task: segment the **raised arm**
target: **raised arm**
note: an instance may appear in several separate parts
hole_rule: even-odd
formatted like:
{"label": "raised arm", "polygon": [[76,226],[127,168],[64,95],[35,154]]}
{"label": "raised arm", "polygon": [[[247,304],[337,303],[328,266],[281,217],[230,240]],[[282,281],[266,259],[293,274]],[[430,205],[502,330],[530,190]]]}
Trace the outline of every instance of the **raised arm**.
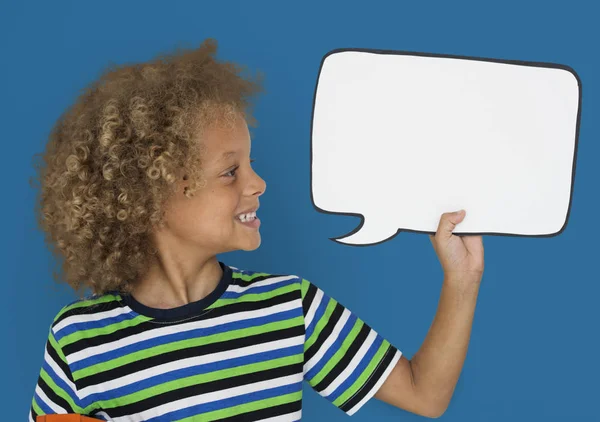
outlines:
{"label": "raised arm", "polygon": [[464,211],[462,214],[450,213],[443,214],[436,235],[430,237],[444,271],[444,278],[437,311],[429,331],[421,347],[410,360],[402,357],[379,390],[375,395],[376,398],[413,413],[433,418],[439,417],[445,412],[452,396],[466,357],[477,298],[484,267],[483,258],[483,246],[481,236],[470,236],[458,237],[451,233],[464,217]]}

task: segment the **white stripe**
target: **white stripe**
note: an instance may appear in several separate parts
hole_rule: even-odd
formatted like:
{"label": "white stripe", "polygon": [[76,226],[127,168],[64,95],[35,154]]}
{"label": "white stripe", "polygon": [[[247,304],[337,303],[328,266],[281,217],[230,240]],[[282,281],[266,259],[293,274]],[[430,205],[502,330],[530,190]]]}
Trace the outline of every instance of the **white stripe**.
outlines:
{"label": "white stripe", "polygon": [[398,349],[388,367],[381,376],[377,382],[365,397],[358,403],[354,407],[347,411],[347,414],[351,416],[355,413],[369,400],[375,395],[381,386],[385,381],[393,369],[400,358],[402,354]]}
{"label": "white stripe", "polygon": [[293,422],[301,420],[301,415],[302,411],[300,410],[295,412],[284,415],[283,415],[272,417],[265,419],[261,419],[260,422]]}
{"label": "white stripe", "polygon": [[104,420],[109,421],[111,420],[109,415],[106,412],[102,411],[101,411],[96,413],[96,416],[102,417]]}
{"label": "white stripe", "polygon": [[270,285],[278,283],[289,280],[295,278],[295,276],[281,276],[277,277],[270,278],[253,283],[245,286],[241,286],[233,284],[230,284],[227,290],[228,291],[239,293],[252,289],[256,287],[261,287]]}
{"label": "white stripe", "polygon": [[279,387],[300,382],[302,381],[302,374],[295,374],[275,379],[271,379],[247,385],[229,388],[192,397],[185,398],[158,406],[136,414],[112,419],[116,422],[125,421],[141,421],[149,419],[153,417],[161,416],[171,412],[202,404],[257,392],[267,389]]}
{"label": "white stripe", "polygon": [[270,351],[292,346],[303,344],[304,336],[296,336],[296,337],[264,343],[206,355],[202,356],[196,356],[176,361],[163,364],[107,381],[103,383],[89,386],[78,391],[79,395],[82,399],[94,393],[103,392],[107,393],[111,390],[142,381],[146,379],[173,371],[199,365],[211,363],[236,357],[241,357],[263,352]]}
{"label": "white stripe", "polygon": [[73,392],[78,391],[74,385],[66,375],[58,364],[52,358],[49,354],[47,350],[46,350],[44,355],[44,359],[61,380],[66,383]]}
{"label": "white stripe", "polygon": [[133,335],[108,343],[101,344],[93,347],[89,347],[68,356],[68,360],[72,363],[77,362],[83,359],[103,353],[115,350],[119,348],[151,339],[177,333],[181,333],[202,328],[214,327],[223,324],[257,317],[266,316],[293,309],[297,307],[297,301],[291,301],[285,303],[276,305],[266,308],[250,311],[240,312],[210,319],[198,321],[177,325],[168,325],[162,328],[150,330]]}
{"label": "white stripe", "polygon": [[314,297],[310,307],[305,317],[305,326],[307,330],[312,321],[324,295],[323,291],[319,289],[317,289],[317,291]]}
{"label": "white stripe", "polygon": [[343,313],[325,342],[323,342],[319,349],[308,362],[307,361],[304,367],[304,372],[306,373],[312,369],[322,358],[332,345],[339,337],[340,333],[347,321],[351,315],[350,311],[348,309],[344,309]]}
{"label": "white stripe", "polygon": [[333,393],[354,371],[365,355],[377,336],[377,333],[373,330],[371,330],[365,341],[356,354],[350,362],[348,366],[339,375],[326,389],[319,393],[324,397],[326,397]]}
{"label": "white stripe", "polygon": [[67,410],[56,404],[48,398],[44,392],[40,387],[41,386],[37,385],[35,391],[38,395],[42,402],[46,404],[53,412],[58,413],[67,413]]}
{"label": "white stripe", "polygon": [[53,330],[55,334],[70,325],[78,323],[83,323],[93,321],[99,321],[105,319],[113,318],[122,314],[131,312],[130,308],[125,307],[121,308],[118,308],[107,311],[90,314],[82,314],[70,316],[62,320],[55,325]]}

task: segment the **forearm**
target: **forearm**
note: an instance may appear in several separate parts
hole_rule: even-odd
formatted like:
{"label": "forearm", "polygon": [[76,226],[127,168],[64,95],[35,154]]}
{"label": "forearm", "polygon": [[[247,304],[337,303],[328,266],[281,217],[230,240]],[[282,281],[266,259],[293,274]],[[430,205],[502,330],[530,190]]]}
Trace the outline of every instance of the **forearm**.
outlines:
{"label": "forearm", "polygon": [[411,360],[411,364],[415,387],[419,393],[441,413],[446,409],[452,396],[461,371],[467,352],[479,288],[479,283],[473,283],[465,288],[460,281],[445,277],[443,284],[436,314],[428,333],[421,347],[415,354]]}

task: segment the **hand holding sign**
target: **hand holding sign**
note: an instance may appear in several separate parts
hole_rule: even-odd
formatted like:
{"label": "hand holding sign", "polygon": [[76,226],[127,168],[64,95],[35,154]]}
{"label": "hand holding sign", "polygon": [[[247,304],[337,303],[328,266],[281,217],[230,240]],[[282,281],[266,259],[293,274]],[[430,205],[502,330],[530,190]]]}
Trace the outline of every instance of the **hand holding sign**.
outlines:
{"label": "hand holding sign", "polygon": [[484,269],[484,252],[482,236],[458,236],[453,234],[454,230],[463,220],[465,216],[465,211],[461,210],[453,213],[445,213],[441,216],[439,225],[435,236],[430,235],[429,237],[443,269],[445,279],[457,281],[464,287],[477,284],[481,281]]}

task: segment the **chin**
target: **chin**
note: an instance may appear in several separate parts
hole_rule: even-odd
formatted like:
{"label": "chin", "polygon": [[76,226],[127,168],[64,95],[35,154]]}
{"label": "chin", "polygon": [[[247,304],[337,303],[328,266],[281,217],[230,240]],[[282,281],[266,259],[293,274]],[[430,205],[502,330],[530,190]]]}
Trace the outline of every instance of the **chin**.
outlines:
{"label": "chin", "polygon": [[239,239],[235,239],[238,240],[230,243],[230,251],[238,250],[247,251],[252,251],[258,249],[262,243],[260,235],[259,236],[247,237]]}
{"label": "chin", "polygon": [[241,248],[240,250],[244,251],[245,252],[251,252],[256,250],[259,248],[255,247],[257,248]]}
{"label": "chin", "polygon": [[252,251],[258,249],[262,243],[260,235],[257,236],[257,237],[247,242],[243,242],[245,243],[241,249],[247,251]]}
{"label": "chin", "polygon": [[251,245],[247,245],[241,249],[245,251],[251,251],[255,250],[259,248],[261,244],[261,242],[260,241],[256,243]]}

